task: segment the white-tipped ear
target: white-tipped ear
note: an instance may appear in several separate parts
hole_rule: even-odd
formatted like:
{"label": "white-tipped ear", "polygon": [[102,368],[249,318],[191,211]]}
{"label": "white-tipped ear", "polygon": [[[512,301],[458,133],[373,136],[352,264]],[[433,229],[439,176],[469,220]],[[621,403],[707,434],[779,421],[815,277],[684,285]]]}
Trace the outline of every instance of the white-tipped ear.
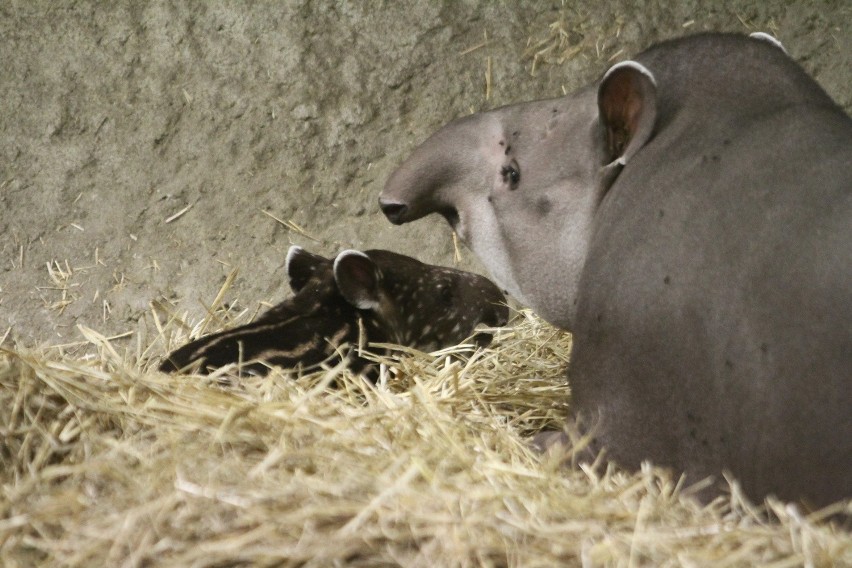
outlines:
{"label": "white-tipped ear", "polygon": [[298,293],[310,279],[316,275],[318,270],[323,267],[328,267],[331,263],[330,259],[306,251],[301,247],[294,245],[288,250],[285,262],[285,271],[288,277],[289,283],[293,292]]}
{"label": "white-tipped ear", "polygon": [[628,60],[617,63],[608,69],[602,79],[602,83],[606,81],[609,76],[621,69],[626,68],[632,69],[642,74],[648,78],[656,88],[656,80],[654,76],[644,65],[632,60]]}
{"label": "white-tipped ear", "polygon": [[285,271],[289,273],[290,267],[294,257],[298,256],[304,250],[301,246],[293,245],[289,249],[285,261]]}
{"label": "white-tipped ear", "polygon": [[365,253],[355,250],[344,250],[336,257],[333,268],[335,281],[339,290],[347,302],[360,309],[376,309],[380,306],[379,288],[381,277],[381,273],[375,263]]}
{"label": "white-tipped ear", "polygon": [[629,160],[652,136],[656,122],[657,114],[656,80],[654,76],[646,67],[635,61],[624,61],[615,65],[608,70],[600,82],[598,93],[599,120],[603,130],[606,160],[607,163],[621,166],[626,165]]}
{"label": "white-tipped ear", "polygon": [[786,54],[788,53],[781,42],[773,36],[764,32],[754,32],[749,35],[749,37],[758,40],[767,42],[776,47]]}

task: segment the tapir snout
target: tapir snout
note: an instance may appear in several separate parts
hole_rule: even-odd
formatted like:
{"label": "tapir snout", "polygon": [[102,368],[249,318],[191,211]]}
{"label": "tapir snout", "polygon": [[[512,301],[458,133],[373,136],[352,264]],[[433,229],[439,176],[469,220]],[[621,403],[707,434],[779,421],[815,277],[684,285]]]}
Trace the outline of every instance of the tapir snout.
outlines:
{"label": "tapir snout", "polygon": [[379,203],[381,210],[391,223],[398,225],[402,224],[408,221],[407,216],[408,209],[407,205],[389,200],[380,199]]}

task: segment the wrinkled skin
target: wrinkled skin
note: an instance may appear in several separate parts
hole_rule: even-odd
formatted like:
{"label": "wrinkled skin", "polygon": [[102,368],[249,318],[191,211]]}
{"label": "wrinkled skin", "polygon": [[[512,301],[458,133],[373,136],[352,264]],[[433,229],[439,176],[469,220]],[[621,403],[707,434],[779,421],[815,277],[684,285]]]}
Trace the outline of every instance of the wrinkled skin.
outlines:
{"label": "wrinkled skin", "polygon": [[706,34],[655,45],[629,63],[616,65],[597,83],[560,99],[520,104],[455,120],[427,140],[390,176],[379,202],[391,222],[407,223],[433,212],[442,213],[488,268],[499,285],[549,321],[575,334],[569,375],[577,417],[597,423],[595,450],[606,446],[609,458],[634,469],[645,459],[686,472],[691,481],[730,470],[754,499],[771,494],[820,506],[852,495],[852,121],[777,44],[741,36]]}
{"label": "wrinkled skin", "polygon": [[[242,369],[264,375],[271,365],[307,369],[339,359],[342,345],[356,346],[368,343],[393,343],[429,351],[456,344],[471,336],[478,325],[501,326],[507,323],[508,311],[504,296],[496,286],[483,276],[458,270],[425,264],[412,258],[385,250],[343,251],[333,261],[295,246],[288,252],[286,268],[290,285],[295,295],[267,311],[254,322],[197,339],[170,353],[159,368],[165,371],[177,371],[194,366],[203,373],[233,363],[245,363]],[[354,352],[348,354],[348,364],[357,372],[370,363]],[[490,335],[479,333],[473,339],[482,346],[490,341]]]}

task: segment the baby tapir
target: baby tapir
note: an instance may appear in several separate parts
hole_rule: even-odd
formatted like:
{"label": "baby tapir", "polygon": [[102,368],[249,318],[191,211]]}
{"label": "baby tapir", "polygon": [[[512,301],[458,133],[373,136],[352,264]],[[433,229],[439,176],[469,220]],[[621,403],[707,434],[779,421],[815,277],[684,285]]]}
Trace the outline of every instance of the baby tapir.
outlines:
{"label": "baby tapir", "polygon": [[[333,261],[293,245],[288,252],[285,267],[294,296],[267,311],[254,322],[197,339],[172,352],[160,366],[163,371],[177,371],[197,366],[201,373],[232,363],[245,362],[243,369],[256,374],[265,374],[271,365],[307,369],[339,358],[339,346],[346,344],[353,347],[361,342],[393,343],[428,351],[455,344],[470,336],[477,325],[502,326],[507,322],[508,310],[504,296],[496,286],[483,276],[458,270],[425,264],[413,258],[385,250],[343,251]],[[351,369],[361,372],[369,362],[351,350],[346,354]],[[490,337],[480,333],[475,339],[481,344],[488,344]]]}

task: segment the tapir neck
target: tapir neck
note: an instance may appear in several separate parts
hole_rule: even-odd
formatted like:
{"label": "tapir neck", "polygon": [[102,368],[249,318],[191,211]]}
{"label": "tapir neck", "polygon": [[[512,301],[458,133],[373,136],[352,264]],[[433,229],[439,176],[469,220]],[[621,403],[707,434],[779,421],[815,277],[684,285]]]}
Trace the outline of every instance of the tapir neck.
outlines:
{"label": "tapir neck", "polygon": [[551,324],[566,330],[573,329],[577,305],[577,293],[588,249],[596,203],[590,194],[579,202],[572,199],[573,206],[537,225],[511,236],[508,249],[514,288],[510,292],[518,301],[527,306]]}

